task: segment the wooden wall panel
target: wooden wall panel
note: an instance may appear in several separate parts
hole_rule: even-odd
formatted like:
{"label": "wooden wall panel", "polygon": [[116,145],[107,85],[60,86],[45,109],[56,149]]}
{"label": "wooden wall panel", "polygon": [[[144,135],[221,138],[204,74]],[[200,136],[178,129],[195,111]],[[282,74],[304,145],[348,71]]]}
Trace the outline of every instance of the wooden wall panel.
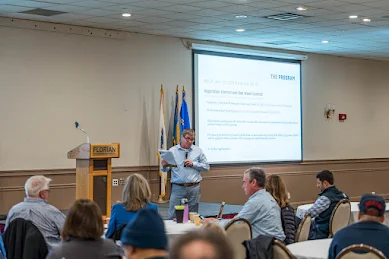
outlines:
{"label": "wooden wall panel", "polygon": [[[363,194],[369,192],[375,192],[389,199],[389,159],[359,159],[357,160],[341,160],[309,161],[300,163],[268,164],[261,165],[265,170],[267,174],[281,174],[286,183],[291,196],[291,202],[296,205],[312,202],[316,199],[318,191],[315,176],[317,172],[326,169],[331,170],[335,176],[335,182],[338,188],[346,192],[352,199],[357,200]],[[42,174],[52,179],[50,197],[49,202],[60,209],[68,209],[75,199],[75,169],[57,169],[55,170],[34,170],[12,171],[0,171],[0,214],[5,214],[16,203],[22,201],[25,196],[24,191],[24,183],[28,177],[37,174]],[[212,166],[210,172],[203,172],[203,181],[201,187],[201,201],[218,202],[225,201],[230,204],[243,204],[247,199],[242,188],[242,180],[243,172],[251,166]],[[151,187],[153,200],[157,200],[159,192],[158,166],[146,167],[121,167],[113,168],[112,178],[119,179],[124,179],[132,173],[140,173],[148,179]],[[121,199],[122,186],[112,187],[112,205]],[[169,197],[170,189],[170,183],[168,180],[167,197]]]}

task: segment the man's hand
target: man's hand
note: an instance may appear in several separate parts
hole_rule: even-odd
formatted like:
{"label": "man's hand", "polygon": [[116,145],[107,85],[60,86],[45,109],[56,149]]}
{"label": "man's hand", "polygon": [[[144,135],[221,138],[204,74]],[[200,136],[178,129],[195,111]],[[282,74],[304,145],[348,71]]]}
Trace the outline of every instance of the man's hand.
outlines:
{"label": "man's hand", "polygon": [[201,223],[211,223],[219,221],[215,218],[205,218],[201,220]]}
{"label": "man's hand", "polygon": [[161,163],[163,167],[165,167],[169,164],[164,160],[162,160]]}
{"label": "man's hand", "polygon": [[184,161],[185,166],[189,167],[193,167],[193,162],[191,160],[187,159],[185,160]]}

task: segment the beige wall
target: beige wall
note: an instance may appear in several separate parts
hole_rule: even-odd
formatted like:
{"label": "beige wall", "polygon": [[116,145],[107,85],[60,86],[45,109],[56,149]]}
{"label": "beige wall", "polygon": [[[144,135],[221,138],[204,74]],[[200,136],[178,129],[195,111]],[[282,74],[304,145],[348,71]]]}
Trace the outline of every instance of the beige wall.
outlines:
{"label": "beige wall", "polygon": [[[93,143],[121,142],[121,159],[113,159],[114,177],[124,177],[133,172],[141,172],[150,180],[155,198],[158,192],[158,176],[155,166],[157,162],[155,154],[158,131],[159,101],[159,88],[161,83],[165,86],[166,126],[170,125],[176,83],[186,86],[191,111],[191,52],[184,47],[179,39],[135,34],[125,40],[118,40],[4,27],[0,27],[0,201],[0,213],[4,213],[16,202],[22,199],[24,182],[28,176],[42,172],[53,178],[52,202],[60,208],[67,208],[74,199],[75,181],[75,161],[66,159],[66,152],[84,142],[84,135],[73,127],[75,119],[88,131]],[[362,158],[387,158],[388,129],[389,89],[389,63],[309,54],[309,59],[303,62],[303,135],[304,159],[309,162],[281,165],[264,165],[269,173],[282,173],[292,194],[292,201],[296,203],[311,201],[317,196],[313,178],[317,171],[325,168],[334,169],[338,183],[354,197],[373,190],[384,195],[389,195],[387,161],[365,159],[360,162],[344,160]],[[202,187],[202,200],[218,202],[224,200],[231,203],[243,203],[245,198],[241,189],[241,172],[249,166],[215,167],[205,175]],[[337,112],[348,113],[348,120],[342,124],[335,119],[331,121],[324,120],[324,108],[328,102],[335,104]],[[112,194],[113,203],[120,198],[120,187],[115,187]]]}
{"label": "beige wall", "polygon": [[[4,27],[0,27],[0,120],[0,170],[74,168],[75,162],[66,159],[66,152],[84,141],[84,135],[73,127],[74,120],[78,120],[91,136],[93,143],[121,142],[122,158],[113,161],[114,166],[139,166],[156,164],[155,150],[158,132],[159,94],[160,83],[164,84],[166,91],[167,126],[169,126],[176,84],[185,85],[188,90],[189,104],[191,110],[191,52],[182,45],[181,39],[133,34],[127,40],[120,40]],[[389,134],[385,133],[389,122],[385,111],[389,109],[389,88],[386,84],[389,80],[389,63],[310,54],[308,60],[303,62],[303,120],[304,156],[305,160],[386,157]],[[335,103],[337,112],[348,113],[349,119],[341,124],[335,119],[329,122],[324,119],[324,108],[327,103]]]}

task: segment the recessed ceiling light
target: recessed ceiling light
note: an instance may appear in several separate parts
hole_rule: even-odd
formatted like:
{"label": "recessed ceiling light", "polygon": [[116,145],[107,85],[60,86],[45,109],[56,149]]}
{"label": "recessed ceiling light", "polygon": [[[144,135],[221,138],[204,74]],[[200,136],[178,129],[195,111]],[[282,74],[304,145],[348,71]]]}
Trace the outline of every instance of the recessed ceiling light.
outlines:
{"label": "recessed ceiling light", "polygon": [[327,40],[323,40],[322,43],[325,44],[329,43],[329,41]]}
{"label": "recessed ceiling light", "polygon": [[123,13],[122,16],[125,17],[131,17],[131,14],[129,13]]}
{"label": "recessed ceiling light", "polygon": [[301,7],[297,7],[296,10],[300,11],[304,11],[308,9],[304,7],[299,6]]}
{"label": "recessed ceiling light", "polygon": [[367,18],[363,19],[363,22],[370,22],[372,20],[370,19]]}
{"label": "recessed ceiling light", "polygon": [[243,19],[248,17],[245,15],[236,15],[235,18],[238,19]]}
{"label": "recessed ceiling light", "polygon": [[356,15],[352,15],[348,17],[351,19],[355,19],[359,17]]}
{"label": "recessed ceiling light", "polygon": [[246,30],[241,28],[240,29],[236,29],[236,32],[244,32]]}

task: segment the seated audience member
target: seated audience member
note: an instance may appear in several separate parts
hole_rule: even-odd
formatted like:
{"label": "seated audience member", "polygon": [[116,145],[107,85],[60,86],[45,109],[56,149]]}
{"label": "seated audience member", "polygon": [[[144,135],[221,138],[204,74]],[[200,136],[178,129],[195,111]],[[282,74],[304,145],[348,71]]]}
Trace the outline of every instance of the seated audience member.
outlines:
{"label": "seated audience member", "polygon": [[[149,207],[158,212],[158,208],[156,204],[150,202],[151,197],[151,193],[149,185],[147,181],[141,174],[136,173],[131,175],[126,179],[126,183],[123,190],[122,195],[122,203],[115,204],[112,208],[108,229],[106,233],[106,238],[113,238],[116,231],[122,232],[121,231],[125,225],[133,220],[137,213],[140,208]],[[120,232],[118,236],[117,240],[120,239]]]}
{"label": "seated audience member", "polygon": [[211,231],[215,231],[224,234],[222,235],[226,235],[226,233],[225,229],[218,224],[214,223],[209,223],[211,222],[202,224],[201,229],[203,229]]}
{"label": "seated audience member", "polygon": [[2,238],[1,231],[0,233],[0,259],[6,259],[6,252],[4,246],[4,244]]}
{"label": "seated audience member", "polygon": [[170,259],[234,259],[234,253],[230,244],[226,236],[220,232],[213,229],[201,229],[194,231],[188,232],[178,237],[173,244],[170,253]]}
{"label": "seated audience member", "polygon": [[120,259],[122,258],[119,247],[116,246],[112,240],[102,238],[104,231],[104,227],[101,210],[95,202],[87,199],[80,199],[75,202],[70,209],[66,218],[65,224],[62,231],[62,243],[52,249],[46,259],[71,259],[69,258],[76,259],[95,258],[93,259],[115,258]]}
{"label": "seated audience member", "polygon": [[328,238],[329,234],[329,224],[332,213],[335,207],[340,200],[344,199],[348,199],[347,195],[337,189],[334,184],[334,178],[332,172],[326,170],[319,172],[316,176],[317,187],[321,190],[319,197],[315,202],[311,208],[307,210],[303,216],[309,212],[312,218],[313,218],[310,230],[309,237],[310,240],[317,239],[321,239]]}
{"label": "seated audience member", "polygon": [[60,242],[60,232],[65,221],[65,215],[59,210],[53,206],[47,203],[50,191],[49,186],[51,179],[41,175],[33,176],[26,181],[25,186],[26,197],[23,202],[17,204],[12,207],[9,212],[6,221],[5,232],[10,222],[17,218],[22,218],[30,221],[39,229],[46,241],[49,250]]}
{"label": "seated audience member", "polygon": [[340,230],[334,235],[329,251],[328,259],[335,259],[338,254],[345,248],[354,244],[363,244],[371,246],[381,251],[385,256],[389,258],[389,228],[383,224],[385,217],[384,215],[386,206],[385,201],[381,196],[370,194],[366,194],[361,197],[359,205],[359,215],[358,213],[359,222],[348,226]]}
{"label": "seated audience member", "polygon": [[163,220],[162,219],[156,210],[149,208],[145,208],[140,210],[134,219],[124,229],[121,236],[121,242],[125,252],[126,258],[137,259],[163,259],[168,258],[167,247],[168,243]]}
{"label": "seated audience member", "polygon": [[298,227],[296,218],[294,210],[289,204],[288,195],[286,190],[286,186],[284,182],[280,176],[276,175],[271,175],[267,177],[266,190],[268,192],[271,194],[281,208],[281,217],[283,230],[286,236],[285,240],[285,244],[289,244],[294,243],[297,229]]}
{"label": "seated audience member", "polygon": [[[273,197],[265,190],[266,178],[266,174],[262,168],[253,167],[244,172],[243,183],[242,187],[246,195],[249,196],[248,200],[244,205],[242,209],[234,218],[245,218],[251,224],[252,230],[252,237],[255,238],[260,235],[272,236],[281,241],[285,241],[285,235],[282,228],[281,217],[281,209]],[[213,218],[207,218],[202,220],[202,222],[215,222],[219,220]],[[222,221],[222,224],[224,224],[229,221]]]}

